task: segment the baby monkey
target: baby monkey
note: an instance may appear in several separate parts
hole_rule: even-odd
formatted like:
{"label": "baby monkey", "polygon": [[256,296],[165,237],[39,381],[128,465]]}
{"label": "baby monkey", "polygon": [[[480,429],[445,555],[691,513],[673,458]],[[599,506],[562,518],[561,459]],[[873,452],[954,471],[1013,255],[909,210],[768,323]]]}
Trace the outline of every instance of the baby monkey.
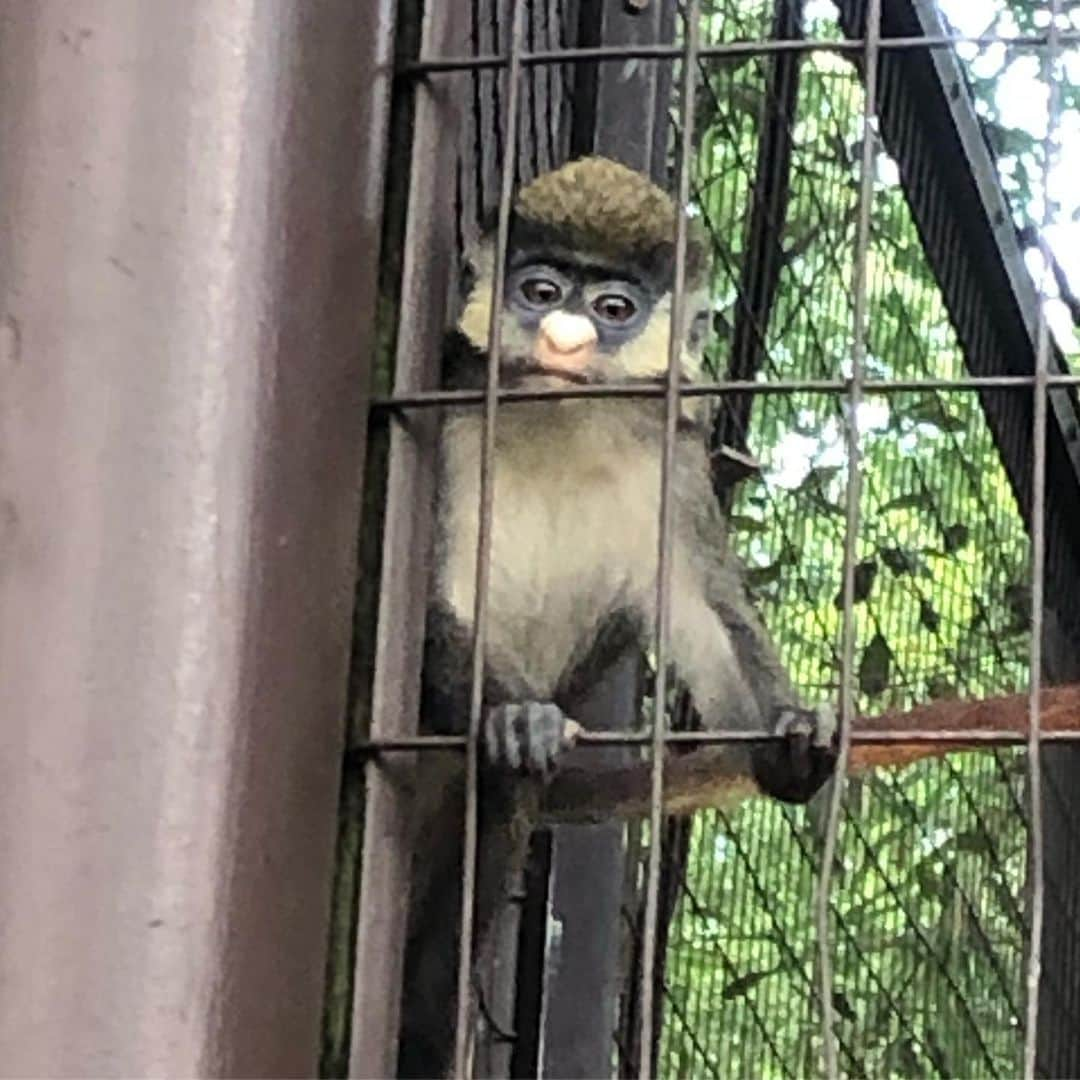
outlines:
{"label": "baby monkey", "polygon": [[[627,648],[650,649],[656,617],[664,399],[658,396],[504,402],[497,408],[481,748],[483,772],[476,928],[481,947],[509,865],[522,854],[532,820],[521,821],[522,793],[544,785],[577,735],[574,707]],[[666,193],[637,172],[603,158],[585,158],[540,177],[519,191],[513,207],[507,261],[498,267],[491,235],[471,255],[465,307],[447,345],[444,368],[448,386],[477,389],[485,385],[494,274],[505,275],[498,362],[500,387],[656,386],[666,379],[673,307],[677,207]],[[670,661],[707,730],[769,730],[784,737],[758,744],[733,744],[715,751],[731,775],[751,776],[763,793],[791,802],[806,802],[830,776],[836,760],[836,729],[830,712],[803,708],[747,595],[740,567],[728,548],[725,519],[712,490],[705,429],[687,398],[680,412],[672,477]],[[428,732],[463,733],[468,725],[483,416],[478,408],[450,410],[441,433],[433,588],[428,609],[421,725]],[[417,856],[400,1055],[402,1075],[435,1075],[445,1070],[451,1040],[454,946],[460,898],[460,765],[459,759],[447,778],[421,780],[421,850]],[[682,381],[699,378],[707,317],[707,242],[692,226],[687,243],[685,322],[677,327]]]}

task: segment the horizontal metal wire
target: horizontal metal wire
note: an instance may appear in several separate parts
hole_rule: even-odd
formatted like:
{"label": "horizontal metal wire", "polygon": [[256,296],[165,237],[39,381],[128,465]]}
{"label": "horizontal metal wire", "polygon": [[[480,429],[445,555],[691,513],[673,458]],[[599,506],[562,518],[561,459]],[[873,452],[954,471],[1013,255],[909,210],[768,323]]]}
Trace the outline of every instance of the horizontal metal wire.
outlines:
{"label": "horizontal metal wire", "polygon": [[[856,728],[850,735],[854,744],[910,744],[931,745],[945,743],[956,743],[986,745],[1022,745],[1028,741],[1027,732],[993,729],[928,729],[912,730],[900,729],[860,730]],[[365,758],[392,752],[450,750],[463,751],[468,743],[468,736],[421,736],[407,738],[370,740],[359,743],[350,750],[352,756]],[[716,745],[729,744],[756,744],[785,740],[786,735],[760,730],[744,731],[670,731],[662,734],[664,744]],[[629,746],[649,744],[653,738],[648,729],[636,731],[584,731],[579,734],[575,745]],[[1080,740],[1080,730],[1061,730],[1040,732],[1040,743],[1069,743]]]}
{"label": "horizontal metal wire", "polygon": [[[682,47],[666,44],[601,46],[529,51],[520,57],[523,66],[536,66],[546,64],[600,62],[633,59],[674,60],[682,56]],[[760,40],[727,42],[701,48],[699,55],[703,59],[796,52],[821,51],[850,54],[860,53],[866,47],[863,39],[828,40],[824,39],[803,39],[799,40]],[[1002,44],[1012,48],[1038,48],[1049,46],[1048,34],[1015,36],[993,35],[973,35],[906,36],[879,39],[883,50],[904,50],[922,48],[949,48],[964,44],[980,46]],[[507,68],[508,58],[504,53],[436,58],[402,64],[396,75],[405,78],[415,78],[434,74]],[[1067,31],[1056,35],[1058,43],[1073,44],[1080,42],[1080,31]]]}
{"label": "horizontal metal wire", "polygon": [[[1034,389],[1038,378],[1034,375],[971,376],[952,378],[866,379],[861,383],[865,393],[886,394],[897,392],[968,390],[1013,390]],[[845,394],[851,388],[849,379],[782,379],[769,381],[739,380],[685,384],[678,391],[681,398],[692,398],[732,393],[759,394],[778,394],[798,392]],[[497,393],[498,402],[617,398],[663,398],[666,392],[664,384],[613,384],[526,389],[501,388]],[[477,405],[484,404],[484,390],[431,390],[372,398],[370,407],[373,412],[432,407]],[[1044,381],[1050,387],[1080,386],[1080,374],[1051,374]]]}

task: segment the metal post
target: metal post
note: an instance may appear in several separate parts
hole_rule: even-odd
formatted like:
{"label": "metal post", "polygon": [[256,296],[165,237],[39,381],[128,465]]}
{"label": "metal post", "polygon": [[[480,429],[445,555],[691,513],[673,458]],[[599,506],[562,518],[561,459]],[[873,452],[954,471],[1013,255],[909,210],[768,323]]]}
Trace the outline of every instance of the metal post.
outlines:
{"label": "metal post", "polygon": [[[1077,1029],[1077,1019],[1080,1014],[1080,988],[1076,976],[1080,945],[1076,931],[1080,916],[1080,796],[1075,779],[1080,771],[1080,747],[1069,745],[1043,745],[1042,754],[1045,783],[1043,788],[1044,854],[1048,898],[1042,947],[1041,1015],[1038,1030],[1038,1068],[1046,1076],[1070,1076],[1080,1073],[1080,1034]],[[1059,611],[1047,604],[1043,632],[1043,677],[1047,686],[1080,680],[1080,644],[1065,632]]]}
{"label": "metal post", "polygon": [[381,193],[392,3],[345,0],[193,0],[179,5],[126,0],[41,0],[0,7],[0,750],[0,1071],[10,1075],[311,1075],[316,1061],[339,769]]}
{"label": "metal post", "polygon": [[[552,829],[549,888],[550,926],[548,967],[543,976],[543,1019],[539,1054],[540,1076],[610,1076],[618,1005],[621,932],[620,911],[626,867],[625,824],[617,821],[598,825],[562,825]],[[651,175],[662,186],[667,186],[667,111],[671,98],[671,65],[657,62],[634,65],[584,64],[577,71],[575,122],[571,138],[576,154],[600,153]],[[643,9],[588,3],[581,14],[580,44],[626,45],[661,44],[674,38],[675,6],[660,4]],[[636,647],[613,666],[578,711],[578,718],[589,730],[624,731],[636,726],[639,704],[640,660]],[[628,747],[582,750],[594,764],[628,762],[634,758]]]}

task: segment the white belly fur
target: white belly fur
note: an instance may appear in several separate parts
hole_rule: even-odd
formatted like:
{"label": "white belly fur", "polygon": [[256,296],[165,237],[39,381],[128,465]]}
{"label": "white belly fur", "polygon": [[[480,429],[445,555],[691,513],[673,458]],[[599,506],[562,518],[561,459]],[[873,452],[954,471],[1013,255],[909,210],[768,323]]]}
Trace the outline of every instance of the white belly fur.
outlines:
{"label": "white belly fur", "polygon": [[[550,694],[581,641],[606,614],[632,603],[646,613],[652,609],[655,592],[659,506],[659,457],[627,430],[626,413],[619,414],[619,403],[578,402],[505,404],[497,420],[493,520],[488,609],[488,655],[495,663],[512,663],[537,695]],[[436,570],[441,598],[466,626],[472,622],[479,511],[479,455],[482,421],[478,413],[448,418],[443,434],[443,541]]]}

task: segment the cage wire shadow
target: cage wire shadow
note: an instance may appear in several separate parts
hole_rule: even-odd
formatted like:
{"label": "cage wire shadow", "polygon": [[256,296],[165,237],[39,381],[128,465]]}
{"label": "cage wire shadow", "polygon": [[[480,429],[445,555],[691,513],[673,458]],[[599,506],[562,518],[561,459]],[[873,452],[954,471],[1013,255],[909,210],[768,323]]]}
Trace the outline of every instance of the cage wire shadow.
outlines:
{"label": "cage wire shadow", "polygon": [[[665,681],[668,527],[661,527],[658,642],[641,731],[592,735],[591,742],[652,750],[654,786],[650,820],[630,830],[623,904],[624,989],[609,1053],[620,1074],[814,1074],[824,1053],[830,1075],[956,1075],[958,1066],[994,1076],[1036,1073],[1040,989],[1057,1027],[1037,1071],[1056,1076],[1074,1053],[1060,1033],[1080,1010],[1059,969],[1039,971],[1038,928],[1048,912],[1059,934],[1077,908],[1073,848],[1064,845],[1057,875],[1042,872],[1044,778],[1057,820],[1077,813],[1063,786],[1075,757],[1043,772],[1040,745],[1067,737],[1039,731],[1037,686],[1044,667],[1043,556],[1054,583],[1058,641],[1075,642],[1077,568],[1046,489],[1050,389],[1074,406],[1077,382],[1053,350],[1042,305],[1035,303],[1030,375],[985,348],[984,310],[958,283],[966,258],[915,136],[903,65],[962,41],[988,47],[1000,36],[959,37],[927,23],[926,4],[892,5],[878,26],[876,5],[850,2],[806,20],[800,2],[682,4],[683,31],[667,41],[575,47],[589,4],[472,2],[467,48],[456,55],[430,46],[401,65],[401,85],[435,100],[439,80],[465,72],[469,80],[456,168],[456,246],[468,243],[485,212],[497,210],[503,249],[511,187],[570,155],[575,70],[636,62],[677,67],[678,110],[665,148],[682,204],[701,216],[712,238],[719,341],[711,350],[711,383],[657,387],[671,419],[681,396],[717,396],[716,445],[755,443],[765,462],[765,481],[724,496],[756,595],[796,681],[811,698],[839,692],[847,721],[845,748],[890,739],[850,728],[855,712],[959,694],[977,697],[1033,685],[1026,759],[1005,746],[1017,738],[986,735],[987,752],[854,779],[828,808],[798,812],[757,803],[700,814],[689,824],[662,818],[658,763],[666,744],[720,742],[725,736],[677,729]],[[641,389],[603,387],[574,392],[501,391],[493,362],[483,394],[435,390],[430,371],[414,371],[372,405],[393,434],[447,403],[480,405],[485,417],[484,475],[490,475],[494,411],[504,402],[547,397],[642,397]],[[469,762],[468,849],[475,845],[476,739],[483,664],[476,652],[470,738],[418,736],[407,725],[371,726],[363,760],[405,751],[465,753]],[[467,950],[462,950],[455,1070],[465,1075],[471,1051]],[[1057,56],[1080,35],[1058,27],[1056,2],[1047,32],[1012,37],[1011,43]],[[492,509],[490,483],[483,480],[478,581],[483,582]],[[466,861],[464,942],[469,940],[475,851]],[[898,731],[894,740],[945,741],[957,733]],[[666,504],[675,429],[669,424],[662,484]],[[796,444],[807,466],[794,483],[787,474]],[[483,640],[484,588],[477,595],[477,638]],[[748,202],[752,211],[744,229],[730,228]],[[823,924],[811,925],[816,882]],[[1058,112],[1051,99],[1047,160]],[[829,303],[818,301],[823,279],[834,287]],[[945,455],[960,465],[934,476]],[[417,106],[417,126],[437,123]],[[881,180],[888,160],[897,178]]]}

